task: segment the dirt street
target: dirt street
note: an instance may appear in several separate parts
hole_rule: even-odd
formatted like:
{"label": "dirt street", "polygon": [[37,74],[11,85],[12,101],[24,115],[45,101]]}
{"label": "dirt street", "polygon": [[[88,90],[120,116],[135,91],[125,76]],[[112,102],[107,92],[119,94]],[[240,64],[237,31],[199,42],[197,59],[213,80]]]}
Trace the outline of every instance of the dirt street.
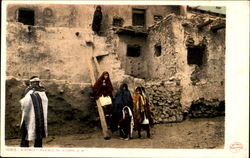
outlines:
{"label": "dirt street", "polygon": [[[182,148],[191,149],[189,148],[204,149],[214,149],[212,148],[220,149],[224,147],[224,138],[225,126],[224,128],[225,117],[217,117],[213,118],[205,118],[185,120],[184,122],[176,123],[162,124],[158,124],[154,126],[151,130],[152,139],[146,138],[146,131],[142,131],[142,138],[137,138],[137,132],[133,132],[133,139],[129,140],[120,140],[118,132],[113,133],[112,139],[108,140],[104,140],[101,131],[96,132],[88,134],[83,134],[60,136],[50,136],[43,140],[44,144],[43,147],[80,147],[115,148],[170,148],[175,149]],[[11,139],[6,141],[6,146],[18,146],[20,142],[20,139]],[[31,145],[33,145],[31,141]]]}

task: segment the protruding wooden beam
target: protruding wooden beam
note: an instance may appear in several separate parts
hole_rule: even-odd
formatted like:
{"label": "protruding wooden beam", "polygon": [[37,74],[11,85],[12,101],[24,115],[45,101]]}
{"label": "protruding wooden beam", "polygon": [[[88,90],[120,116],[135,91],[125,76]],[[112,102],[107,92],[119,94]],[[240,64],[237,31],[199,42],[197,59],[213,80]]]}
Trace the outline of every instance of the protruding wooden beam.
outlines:
{"label": "protruding wooden beam", "polygon": [[211,27],[210,30],[214,33],[215,33],[219,30],[225,28],[225,23],[221,23],[217,25]]}
{"label": "protruding wooden beam", "polygon": [[214,21],[210,19],[209,20],[201,24],[197,25],[198,29],[202,29],[203,27],[208,25],[212,23]]}

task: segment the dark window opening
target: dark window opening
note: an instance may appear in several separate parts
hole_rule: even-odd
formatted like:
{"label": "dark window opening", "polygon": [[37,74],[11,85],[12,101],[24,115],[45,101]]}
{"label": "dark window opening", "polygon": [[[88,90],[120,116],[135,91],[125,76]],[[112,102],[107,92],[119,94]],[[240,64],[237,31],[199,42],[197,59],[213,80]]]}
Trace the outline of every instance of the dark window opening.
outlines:
{"label": "dark window opening", "polygon": [[132,9],[132,25],[135,26],[144,26],[145,24],[145,9]]}
{"label": "dark window opening", "polygon": [[113,18],[113,26],[115,26],[122,27],[124,22],[125,21],[121,18]]}
{"label": "dark window opening", "polygon": [[96,56],[96,58],[99,64],[104,58],[104,55],[100,56]]}
{"label": "dark window opening", "polygon": [[201,66],[203,64],[203,60],[205,49],[205,47],[200,47],[197,46],[193,47],[189,47],[188,49],[188,53],[187,57],[188,63],[189,65],[194,64],[199,65],[197,66]]}
{"label": "dark window opening", "polygon": [[127,48],[127,56],[132,57],[139,57],[140,55],[140,51],[141,47],[138,45],[128,45]]}
{"label": "dark window opening", "polygon": [[154,21],[159,21],[163,19],[164,18],[160,15],[154,15]]}
{"label": "dark window opening", "polygon": [[34,20],[35,22],[34,15],[34,10],[28,9],[19,9],[18,18],[18,22],[20,22],[24,24],[25,25],[34,25]]}
{"label": "dark window opening", "polygon": [[155,48],[155,56],[158,56],[156,57],[161,56],[161,52],[162,48],[161,45],[158,44],[154,46]]}

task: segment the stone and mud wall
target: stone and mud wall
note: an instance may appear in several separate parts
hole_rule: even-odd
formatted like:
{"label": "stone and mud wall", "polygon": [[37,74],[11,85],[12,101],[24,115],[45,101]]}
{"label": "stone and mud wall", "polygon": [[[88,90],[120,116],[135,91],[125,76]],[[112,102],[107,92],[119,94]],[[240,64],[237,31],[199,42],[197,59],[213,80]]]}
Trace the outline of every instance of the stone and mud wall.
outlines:
{"label": "stone and mud wall", "polygon": [[[48,113],[48,131],[49,135],[65,135],[74,133],[76,134],[90,132],[97,129],[100,126],[98,118],[98,114],[96,105],[94,100],[91,96],[92,90],[90,84],[86,83],[80,84],[73,84],[66,81],[52,80],[42,80],[41,83],[46,89],[46,93],[49,100]],[[21,107],[19,102],[26,87],[25,80],[21,80],[14,78],[8,78],[6,81],[6,89],[5,124],[5,132],[6,138],[17,138],[19,133],[20,128],[21,116]]]}
{"label": "stone and mud wall", "polygon": [[[144,86],[148,95],[153,110],[155,123],[165,123],[182,121],[186,115],[193,117],[211,117],[224,114],[225,108],[224,94],[225,38],[225,28],[214,33],[209,30],[212,26],[223,21],[223,19],[204,16],[183,17],[179,15],[178,7],[155,6],[140,8],[144,6],[102,6],[104,15],[102,32],[104,32],[102,36],[93,35],[91,28],[93,14],[96,6],[50,5],[9,5],[8,10],[7,43],[6,84],[6,110],[5,129],[6,138],[17,138],[21,119],[20,99],[25,87],[25,81],[34,75],[38,75],[46,89],[49,100],[48,123],[49,135],[62,135],[89,132],[101,128],[95,103],[91,96],[92,90],[86,60],[86,53],[95,55],[102,71],[109,71],[115,91],[123,83],[127,83],[131,92],[138,86]],[[131,12],[133,8],[146,9],[146,24],[149,32],[147,37],[132,37],[128,35],[117,35],[111,28],[113,17],[118,15],[124,19],[124,26],[130,26],[132,22]],[[190,43],[194,45],[206,44],[203,66],[190,65],[187,61],[188,47]],[[17,11],[21,7],[27,7],[35,10],[35,25],[30,27],[16,21]],[[126,56],[128,45],[141,44],[141,57],[130,57]],[[197,29],[197,25],[210,19],[214,21],[201,29]],[[161,45],[161,56],[155,56],[155,45]],[[162,20],[157,23],[152,19],[155,14],[164,16]]]}
{"label": "stone and mud wall", "polygon": [[[163,21],[150,27],[150,31],[148,44],[149,48],[147,59],[149,60],[148,65],[148,77],[157,79],[172,78],[179,80],[182,90],[180,98],[180,102],[184,111],[187,112],[191,105],[202,100],[206,100],[205,102],[211,105],[214,99],[216,105],[222,105],[224,102],[225,92],[224,88],[225,76],[225,29],[221,29],[216,32],[211,31],[211,27],[225,23],[224,19],[211,16],[197,15],[193,15],[190,19],[171,14],[162,20]],[[189,49],[194,47],[198,47],[205,48],[202,59],[202,65],[192,64],[188,63],[188,54]],[[155,45],[160,44],[162,49],[160,56],[155,56]],[[201,24],[208,23],[201,28],[197,28]]]}

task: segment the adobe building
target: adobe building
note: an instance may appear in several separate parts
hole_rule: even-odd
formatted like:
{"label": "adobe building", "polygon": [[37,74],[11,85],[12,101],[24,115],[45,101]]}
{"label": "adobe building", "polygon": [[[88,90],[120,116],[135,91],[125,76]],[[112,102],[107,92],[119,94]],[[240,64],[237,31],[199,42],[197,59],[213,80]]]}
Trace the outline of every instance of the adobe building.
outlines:
{"label": "adobe building", "polygon": [[[92,20],[96,5],[35,4],[9,4],[7,8],[7,55],[6,72],[7,76],[6,85],[6,122],[13,122],[6,124],[6,138],[16,138],[21,115],[19,100],[25,88],[25,81],[34,75],[38,75],[42,80],[42,84],[46,87],[49,100],[48,129],[50,135],[59,135],[91,132],[99,123],[96,105],[91,95],[92,89],[89,71],[89,62],[94,72],[95,78],[99,77],[97,64],[102,71],[108,71],[115,90],[124,82],[128,84],[131,92],[138,86],[144,86],[149,97],[155,115],[154,119],[155,123],[179,122],[185,119],[186,115],[193,117],[211,117],[224,114],[225,94],[224,86],[225,80],[225,15],[192,8],[184,6],[161,5],[157,6],[137,5],[101,5],[103,14],[102,27],[100,36],[95,35],[91,28]],[[98,59],[93,60],[92,56]]]}

